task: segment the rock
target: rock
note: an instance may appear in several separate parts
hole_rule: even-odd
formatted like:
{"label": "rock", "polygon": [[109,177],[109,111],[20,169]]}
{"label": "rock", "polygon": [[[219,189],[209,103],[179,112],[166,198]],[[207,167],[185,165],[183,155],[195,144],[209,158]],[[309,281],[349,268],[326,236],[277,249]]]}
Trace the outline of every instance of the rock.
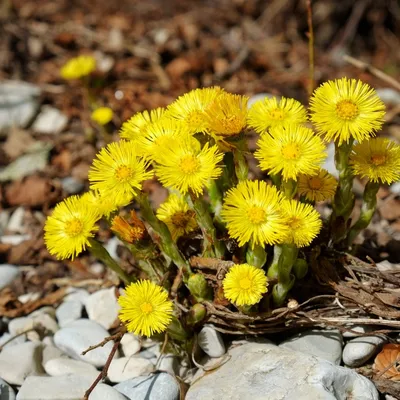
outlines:
{"label": "rock", "polygon": [[20,206],[13,212],[8,223],[7,229],[9,232],[18,233],[25,233],[24,227],[23,226],[23,222],[25,214],[25,208],[21,206]]}
{"label": "rock", "polygon": [[0,400],[15,400],[15,393],[11,386],[8,385],[4,380],[0,379]]}
{"label": "rock", "polygon": [[365,400],[378,400],[378,393],[371,381],[348,368],[340,367],[320,358],[269,344],[257,343],[248,343],[229,350],[229,359],[218,368],[206,372],[199,370],[186,396],[186,400],[218,400],[222,399],[239,400],[243,399],[272,400],[292,399],[301,400],[317,399],[322,400],[342,399]]}
{"label": "rock", "polygon": [[[26,335],[22,335],[17,337],[5,345],[4,348],[11,347],[26,342]],[[0,338],[0,346],[1,346],[12,338],[15,337],[8,333],[4,333]]]}
{"label": "rock", "polygon": [[[180,391],[177,381],[170,375],[166,373],[161,373],[146,377],[139,377],[122,382],[113,387],[114,389],[123,394],[131,400],[178,400]],[[221,397],[219,400],[227,398]]]}
{"label": "rock", "polygon": [[122,394],[116,390],[112,387],[105,384],[99,383],[101,384],[98,384],[90,395],[88,400],[127,400],[127,397]]}
{"label": "rock", "polygon": [[66,289],[67,294],[63,299],[64,302],[69,301],[80,301],[83,305],[87,302],[86,301],[90,295],[88,291],[84,289],[70,287]]}
{"label": "rock", "polygon": [[[68,326],[61,328],[54,336],[54,341],[57,347],[59,348],[72,358],[88,362],[96,367],[103,367],[106,362],[114,343],[110,341],[103,346],[95,349],[84,355],[80,354],[89,347],[97,344],[103,341],[109,334],[102,326],[93,321],[85,319],[79,319],[68,324]],[[118,357],[117,353],[114,357]]]}
{"label": "rock", "polygon": [[117,299],[115,293],[115,288],[111,287],[113,288],[100,290],[90,295],[85,304],[87,313],[90,319],[97,322],[105,328],[108,329],[112,326],[118,317],[118,312],[120,308],[118,304]]}
{"label": "rock", "polygon": [[400,92],[391,88],[380,88],[376,90],[376,91],[378,95],[385,104],[393,105],[395,106],[400,104]]}
{"label": "rock", "polygon": [[159,363],[157,365],[157,370],[164,371],[169,373],[173,375],[179,375],[180,367],[179,362],[177,357],[171,354],[163,354],[160,359]]}
{"label": "rock", "polygon": [[44,368],[47,374],[51,376],[58,376],[71,374],[75,374],[83,376],[88,376],[94,380],[98,375],[99,373],[95,367],[87,362],[60,357],[61,358],[55,358],[48,361],[44,364]]}
{"label": "rock", "polygon": [[0,354],[0,377],[10,384],[21,385],[27,376],[34,375],[41,375],[44,371],[41,364],[42,358],[42,347],[41,343],[31,342],[26,342],[12,347],[4,348]]}
{"label": "rock", "polygon": [[198,343],[200,347],[205,353],[211,357],[217,358],[222,356],[226,351],[224,343],[221,334],[215,330],[212,326],[206,324],[201,330],[198,336]]}
{"label": "rock", "polygon": [[80,319],[82,314],[82,310],[83,306],[81,302],[77,300],[73,300],[64,302],[57,308],[56,312],[56,316],[60,327],[64,327],[69,323],[74,321]]}
{"label": "rock", "polygon": [[121,345],[122,351],[125,357],[129,357],[139,352],[141,348],[140,341],[139,339],[135,334],[125,333],[121,341]]}
{"label": "rock", "polygon": [[275,96],[269,93],[259,93],[250,97],[248,103],[248,108],[250,108],[255,102],[266,99],[267,98],[277,97],[279,101],[280,96]]}
{"label": "rock", "polygon": [[56,317],[56,311],[53,307],[49,306],[45,306],[38,309],[30,314],[30,317],[35,318],[39,315],[42,314],[46,314],[50,316],[54,321]]}
{"label": "rock", "polygon": [[111,382],[117,383],[125,381],[129,379],[138,377],[142,375],[147,375],[153,371],[154,367],[152,363],[148,360],[140,358],[122,357],[121,358],[113,360],[110,365],[108,372],[108,377]]}
{"label": "rock", "polygon": [[319,330],[315,329],[305,331],[286,340],[278,346],[281,347],[301,352],[307,354],[316,356],[331,362],[337,365],[340,365],[342,354],[343,339],[341,333],[336,330]]}
{"label": "rock", "polygon": [[[59,327],[55,320],[47,313],[39,313],[26,317],[22,317],[11,320],[8,327],[10,334],[14,336],[19,334],[30,329],[34,329],[35,327],[39,327],[43,328],[48,331],[54,333],[58,331]],[[36,341],[41,339],[38,333],[34,331],[31,331],[26,334],[29,340]]]}
{"label": "rock", "polygon": [[372,336],[363,336],[355,338],[351,340],[346,344],[344,348],[342,357],[345,364],[350,367],[358,367],[362,365],[367,361],[373,356],[379,352],[381,347],[387,340],[385,336],[381,335],[376,335]]}
{"label": "rock", "polygon": [[42,360],[42,366],[44,367],[46,363],[53,359],[57,359],[61,357],[67,357],[62,351],[53,345],[45,345],[43,349]]}
{"label": "rock", "polygon": [[70,195],[80,193],[84,188],[84,183],[80,181],[73,177],[66,177],[61,180],[61,185],[63,189],[64,190]]}
{"label": "rock", "polygon": [[39,114],[34,122],[32,127],[35,132],[43,134],[57,134],[64,130],[68,122],[68,117],[54,107],[48,105],[44,105],[41,110],[40,114]]}
{"label": "rock", "polygon": [[16,246],[25,241],[31,239],[31,236],[29,235],[4,235],[0,238],[0,242],[4,244],[10,244],[14,246]]}
{"label": "rock", "polygon": [[65,376],[49,377],[40,377],[34,376],[28,377],[22,385],[17,396],[17,400],[78,400],[82,399],[86,391],[92,383],[92,379],[90,377],[77,375],[63,375]]}
{"label": "rock", "polygon": [[[346,328],[353,331],[361,334],[366,333],[366,332],[371,330],[368,326],[358,325],[354,325],[350,326],[346,326]],[[355,333],[344,331],[343,333],[343,337],[347,339],[350,338],[358,337],[359,336]]]}
{"label": "rock", "polygon": [[38,100],[41,92],[40,88],[31,84],[19,81],[8,81],[0,83],[0,131],[3,131],[14,126],[17,127],[26,127],[31,122],[39,107],[39,102]]}
{"label": "rock", "polygon": [[335,146],[333,142],[327,145],[327,150],[326,148],[327,153],[327,157],[322,167],[324,169],[337,178],[339,177],[339,174],[336,168],[335,163],[334,157],[335,155]]}
{"label": "rock", "polygon": [[0,290],[9,285],[15,278],[19,276],[20,273],[18,267],[8,264],[1,264],[0,267]]}

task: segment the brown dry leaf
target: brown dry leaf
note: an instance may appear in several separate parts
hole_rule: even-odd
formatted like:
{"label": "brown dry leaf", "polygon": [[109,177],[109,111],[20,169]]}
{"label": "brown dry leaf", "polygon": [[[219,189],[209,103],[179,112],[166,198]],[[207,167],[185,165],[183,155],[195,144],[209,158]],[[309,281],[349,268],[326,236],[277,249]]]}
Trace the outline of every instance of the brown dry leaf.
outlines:
{"label": "brown dry leaf", "polygon": [[381,377],[384,377],[391,380],[400,381],[400,344],[387,344],[383,346],[382,350],[376,357],[374,361],[373,368],[374,372]]}
{"label": "brown dry leaf", "polygon": [[44,241],[42,237],[39,238],[27,240],[19,244],[14,246],[10,249],[8,259],[8,263],[15,265],[26,265],[39,264],[39,254],[40,250],[44,247]]}
{"label": "brown dry leaf", "polygon": [[382,201],[380,208],[379,206],[379,211],[381,215],[382,218],[388,220],[394,220],[399,218],[400,216],[400,201],[399,199],[391,198],[386,199],[388,200]]}
{"label": "brown dry leaf", "polygon": [[388,293],[381,293],[375,292],[376,296],[384,303],[391,306],[395,307],[400,308],[400,294]]}
{"label": "brown dry leaf", "polygon": [[31,136],[30,134],[23,130],[14,128],[10,133],[7,138],[6,142],[4,143],[3,148],[5,152],[11,160],[13,160],[24,154],[27,150],[33,146],[36,142]]}
{"label": "brown dry leaf", "polygon": [[60,198],[61,192],[61,188],[54,184],[50,179],[34,175],[23,180],[13,182],[6,187],[5,198],[9,205],[14,206],[22,205],[35,207],[46,204],[52,204]]}

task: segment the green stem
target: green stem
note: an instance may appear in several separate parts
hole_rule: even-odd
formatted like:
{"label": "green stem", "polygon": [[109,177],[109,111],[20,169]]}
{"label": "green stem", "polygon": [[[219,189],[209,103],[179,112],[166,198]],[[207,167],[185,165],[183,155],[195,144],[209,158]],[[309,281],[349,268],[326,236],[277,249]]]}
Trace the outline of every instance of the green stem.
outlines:
{"label": "green stem", "polygon": [[222,174],[218,180],[220,183],[222,194],[237,185],[237,181],[235,173],[235,167],[233,154],[231,152],[227,152],[224,154],[223,163],[224,167],[222,170]]}
{"label": "green stem", "polygon": [[246,262],[250,265],[254,266],[258,268],[262,268],[265,264],[267,260],[267,254],[264,247],[257,245],[257,244],[253,246],[252,243],[250,243],[247,250],[246,257]]}
{"label": "green stem", "polygon": [[269,176],[274,186],[276,186],[277,189],[280,189],[282,180],[281,174],[271,174]]}
{"label": "green stem", "polygon": [[182,270],[185,280],[187,280],[192,273],[188,262],[184,260],[176,244],[173,240],[170,232],[166,224],[159,220],[156,216],[151,206],[147,195],[143,193],[139,193],[136,199],[140,206],[141,213],[143,217],[150,225],[153,229],[160,237],[160,241],[159,245],[163,252]]}
{"label": "green stem", "polygon": [[135,280],[127,275],[127,274],[111,256],[101,243],[96,240],[91,238],[89,239],[90,245],[88,248],[92,255],[104,263],[108,267],[116,273],[125,284],[129,284],[131,282]]}
{"label": "green stem", "polygon": [[376,196],[380,186],[378,182],[368,181],[364,190],[363,197],[363,202],[361,210],[361,213],[359,218],[352,228],[351,228],[347,238],[347,243],[350,245],[359,233],[364,229],[368,227],[376,210],[377,200]]}
{"label": "green stem", "polygon": [[273,279],[278,279],[279,269],[279,262],[282,252],[282,245],[275,245],[274,247],[274,251],[273,258],[272,262],[268,269],[267,274],[268,278]]}
{"label": "green stem", "polygon": [[201,197],[198,197],[191,192],[188,196],[188,202],[192,204],[197,217],[197,221],[201,229],[203,234],[205,251],[204,250],[204,255],[219,258],[223,258],[225,251],[225,247],[224,243],[217,238],[217,232],[215,227],[211,216],[209,212],[208,205]]}
{"label": "green stem", "polygon": [[280,189],[284,194],[287,199],[292,199],[296,193],[297,189],[297,183],[295,180],[291,179],[287,180],[288,181],[282,180],[282,181]]}
{"label": "green stem", "polygon": [[244,181],[248,179],[248,175],[249,169],[248,164],[243,151],[237,148],[236,147],[233,151],[233,155],[235,168],[235,172],[237,179],[239,182]]}
{"label": "green stem", "polygon": [[218,224],[223,225],[220,214],[221,214],[222,206],[222,195],[220,189],[219,189],[217,180],[211,180],[209,183],[208,188],[208,192],[210,199],[210,203],[211,209],[214,214],[214,217]]}

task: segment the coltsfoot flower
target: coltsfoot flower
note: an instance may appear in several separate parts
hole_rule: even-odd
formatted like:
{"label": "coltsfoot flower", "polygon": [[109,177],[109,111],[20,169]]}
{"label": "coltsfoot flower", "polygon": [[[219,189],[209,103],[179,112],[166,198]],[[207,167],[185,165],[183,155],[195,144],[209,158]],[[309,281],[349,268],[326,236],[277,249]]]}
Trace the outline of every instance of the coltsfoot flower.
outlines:
{"label": "coltsfoot flower", "polygon": [[357,144],[353,147],[353,151],[350,156],[350,164],[355,174],[374,182],[378,182],[390,184],[400,179],[400,146],[389,139],[380,137]]}
{"label": "coltsfoot flower", "polygon": [[258,142],[259,149],[255,152],[255,156],[259,161],[260,169],[267,170],[272,174],[276,174],[281,173],[284,180],[296,179],[299,174],[315,174],[326,157],[325,146],[320,138],[314,134],[312,130],[302,126],[296,125],[289,125],[286,127],[276,127],[270,130],[270,134],[262,136]]}
{"label": "coltsfoot flower", "polygon": [[156,333],[160,333],[166,330],[172,318],[173,304],[168,298],[167,292],[161,287],[148,280],[142,280],[131,284],[125,288],[125,293],[118,298],[118,302],[121,307],[119,314],[120,320],[126,323],[128,331],[138,335],[144,335],[149,337]]}
{"label": "coltsfoot flower", "polygon": [[190,209],[186,201],[180,196],[173,194],[171,194],[165,202],[161,204],[157,212],[157,218],[164,222],[168,227],[174,240],[180,237],[188,234],[196,230],[198,226],[196,220],[194,211]]}
{"label": "coltsfoot flower", "polygon": [[241,265],[236,265],[230,268],[223,281],[224,294],[227,299],[238,306],[249,305],[253,305],[257,303],[261,300],[263,294],[267,292],[268,282],[264,271],[248,264],[239,264]]}
{"label": "coltsfoot flower", "polygon": [[82,55],[71,59],[61,68],[60,73],[63,79],[69,80],[78,79],[88,75],[95,70],[96,66],[96,60],[92,56],[86,55]]}
{"label": "coltsfoot flower", "polygon": [[128,193],[123,196],[116,196],[116,193],[107,193],[106,195],[97,190],[90,190],[82,195],[82,199],[84,199],[88,204],[90,206],[96,209],[98,213],[102,216],[109,217],[111,213],[121,207],[128,205],[132,199],[132,195]]}
{"label": "coltsfoot flower", "polygon": [[303,196],[308,200],[314,202],[319,202],[331,199],[335,194],[338,183],[335,177],[330,174],[329,172],[324,169],[320,169],[317,175],[307,175],[303,174],[299,175],[298,182],[298,193]]}
{"label": "coltsfoot flower", "polygon": [[100,150],[89,171],[90,188],[93,190],[98,190],[105,196],[109,194],[115,198],[117,202],[123,201],[130,194],[132,199],[136,195],[137,191],[141,189],[143,181],[152,177],[152,172],[147,172],[148,163],[140,157],[137,156],[136,145],[128,141],[121,141],[112,143]]}
{"label": "coltsfoot flower", "polygon": [[135,212],[136,211],[131,210],[130,215],[130,221],[120,216],[116,216],[112,219],[112,223],[110,229],[120,237],[124,241],[128,243],[132,244],[142,239],[147,235],[147,231],[145,226],[143,222],[139,219]]}
{"label": "coltsfoot flower", "polygon": [[98,230],[96,223],[101,216],[96,209],[90,206],[82,197],[76,196],[71,196],[57,204],[52,214],[47,219],[44,228],[44,238],[48,251],[59,259],[65,259],[69,258],[73,259],[79,254],[84,251],[89,244],[89,239],[94,237],[94,232]]}
{"label": "coltsfoot flower", "polygon": [[322,225],[320,214],[316,211],[312,205],[302,203],[296,200],[284,200],[282,203],[282,211],[287,218],[288,233],[283,243],[294,244],[298,247],[302,247],[310,245],[312,241],[320,232]]}
{"label": "coltsfoot flower", "polygon": [[91,113],[91,118],[92,120],[100,125],[105,125],[107,124],[112,120],[113,116],[113,112],[111,108],[107,107],[100,107],[96,109]]}
{"label": "coltsfoot flower", "polygon": [[368,85],[358,80],[345,78],[326,82],[316,89],[310,101],[311,120],[319,133],[325,135],[326,140],[333,140],[340,145],[344,142],[348,142],[352,138],[360,142],[374,135],[374,133],[380,129],[384,121],[383,118],[385,114],[385,106],[378,96],[375,90]]}
{"label": "coltsfoot flower", "polygon": [[248,125],[261,135],[266,133],[270,128],[279,127],[285,127],[289,125],[302,124],[307,122],[307,112],[304,106],[297,100],[283,97],[278,101],[276,97],[271,98],[267,98],[257,101],[251,106],[248,115]]}
{"label": "coltsfoot flower", "polygon": [[222,172],[222,168],[217,164],[222,160],[223,156],[218,150],[217,146],[210,146],[208,142],[201,150],[200,143],[192,138],[178,143],[172,143],[167,146],[156,155],[156,164],[155,168],[156,174],[163,185],[175,189],[184,194],[191,191],[197,195],[202,194],[205,186],[210,179],[216,179]]}
{"label": "coltsfoot flower", "polygon": [[245,181],[241,182],[235,187],[228,191],[223,205],[221,214],[222,218],[227,225],[229,235],[238,240],[239,247],[251,241],[252,246],[256,245],[275,244],[281,242],[287,233],[287,227],[285,218],[282,214],[280,205],[282,201],[282,194],[273,186],[268,185],[265,181]]}

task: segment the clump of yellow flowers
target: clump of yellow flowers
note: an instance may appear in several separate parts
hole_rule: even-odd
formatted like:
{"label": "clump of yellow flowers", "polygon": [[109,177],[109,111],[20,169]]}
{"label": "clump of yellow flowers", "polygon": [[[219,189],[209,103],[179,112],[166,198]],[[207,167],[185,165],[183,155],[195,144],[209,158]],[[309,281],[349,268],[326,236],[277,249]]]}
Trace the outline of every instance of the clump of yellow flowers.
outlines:
{"label": "clump of yellow flowers", "polygon": [[[284,303],[296,280],[304,278],[307,273],[307,264],[311,247],[349,246],[361,230],[368,226],[375,211],[377,190],[381,184],[390,184],[400,178],[400,146],[384,137],[375,137],[384,122],[385,107],[373,88],[358,80],[343,78],[322,84],[312,95],[308,111],[298,100],[285,98],[268,98],[256,102],[249,108],[247,96],[228,93],[220,87],[197,89],[183,95],[168,107],[138,113],[122,124],[119,142],[109,143],[98,152],[89,171],[90,191],[80,196],[72,196],[56,206],[45,225],[45,242],[50,253],[60,259],[74,258],[87,249],[119,275],[126,285],[125,293],[119,297],[120,318],[132,333],[149,336],[168,330],[170,336],[183,340],[194,325],[207,319],[205,303],[222,298],[242,312],[255,313]],[[147,279],[138,280],[136,276],[129,276],[94,237],[101,218],[131,251],[137,264]],[[204,260],[232,260],[236,263],[214,280],[190,263],[190,255],[200,256]],[[155,211],[143,189],[144,181],[155,178],[168,190],[169,197]],[[366,181],[360,218],[351,225],[348,221],[354,205],[353,180],[356,175]],[[259,136],[254,156],[266,179],[249,179],[248,159],[253,156],[246,145],[249,134]],[[323,168],[328,141],[335,141],[335,159],[339,180]],[[332,214],[329,221],[323,221],[315,206],[319,202],[332,200]],[[113,118],[111,110],[98,109],[91,117],[101,125]],[[66,79],[72,77],[74,64],[86,62],[85,73],[89,73],[94,66],[82,58],[62,71]],[[330,240],[325,244],[319,234],[323,228],[330,233]],[[123,207],[133,204],[139,209],[128,216]]]}

